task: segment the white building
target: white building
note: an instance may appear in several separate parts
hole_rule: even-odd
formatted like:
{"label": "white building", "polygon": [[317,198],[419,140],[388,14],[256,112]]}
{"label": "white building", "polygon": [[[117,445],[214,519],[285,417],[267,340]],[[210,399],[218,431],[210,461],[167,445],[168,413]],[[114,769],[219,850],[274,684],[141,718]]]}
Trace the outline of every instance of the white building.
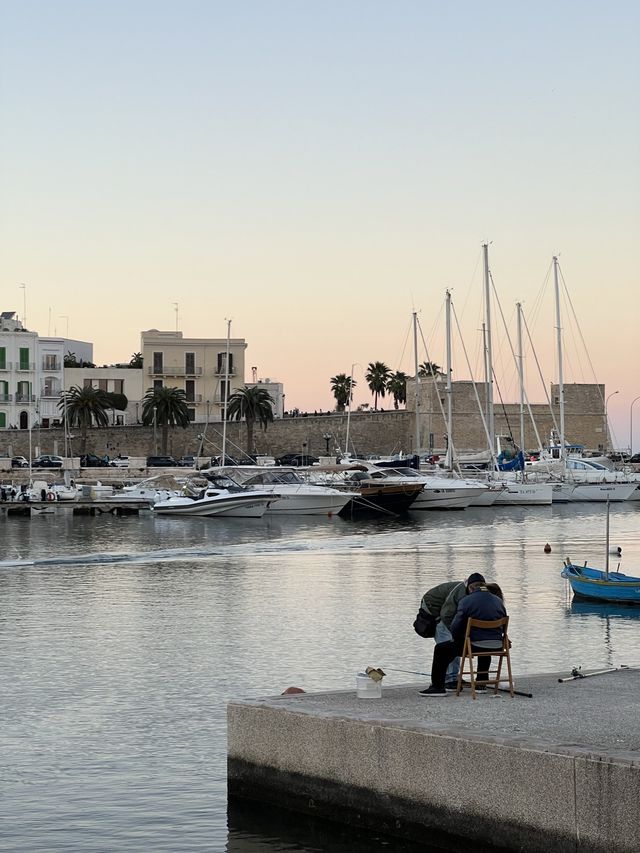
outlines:
{"label": "white building", "polygon": [[89,368],[65,368],[64,376],[65,390],[69,390],[73,387],[83,388],[92,387],[109,393],[122,394],[127,397],[128,405],[126,411],[111,410],[110,417],[112,425],[124,425],[140,423],[142,419],[142,407],[141,402],[145,392],[143,388],[143,370],[124,367],[120,365]]}

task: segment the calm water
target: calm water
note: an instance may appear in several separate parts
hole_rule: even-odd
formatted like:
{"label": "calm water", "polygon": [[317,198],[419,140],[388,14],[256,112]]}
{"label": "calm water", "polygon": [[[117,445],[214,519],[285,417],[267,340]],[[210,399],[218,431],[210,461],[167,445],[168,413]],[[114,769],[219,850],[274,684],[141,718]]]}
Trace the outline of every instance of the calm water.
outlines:
{"label": "calm water", "polygon": [[[5,851],[225,851],[236,852],[414,850],[394,842],[364,840],[339,830],[242,807],[232,809],[227,821],[225,704],[229,698],[278,693],[292,684],[306,688],[354,688],[356,672],[370,664],[388,669],[387,685],[412,678],[390,669],[428,670],[433,643],[416,637],[411,625],[423,593],[430,585],[479,570],[502,586],[510,613],[515,673],[640,663],[639,613],[624,609],[572,604],[559,574],[564,556],[603,562],[605,521],[603,506],[483,509],[413,515],[401,520],[353,523],[336,518],[278,521],[42,516],[33,520],[0,518],[3,551],[0,566],[0,744],[0,847]],[[640,505],[626,504],[611,508],[611,544],[623,547],[621,570],[640,575]],[[547,541],[554,552],[542,553]]]}

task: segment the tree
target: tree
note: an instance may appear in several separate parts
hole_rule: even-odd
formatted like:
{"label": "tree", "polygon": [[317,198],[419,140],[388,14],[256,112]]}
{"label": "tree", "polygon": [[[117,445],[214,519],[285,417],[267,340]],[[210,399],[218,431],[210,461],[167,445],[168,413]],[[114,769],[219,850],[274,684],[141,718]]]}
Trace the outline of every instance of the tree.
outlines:
{"label": "tree", "polygon": [[143,369],[143,357],[141,352],[137,352],[132,355],[128,367],[131,369]]}
{"label": "tree", "polygon": [[189,412],[187,407],[185,391],[174,387],[167,387],[163,386],[158,388],[150,388],[142,399],[142,424],[149,426],[154,424],[161,428],[161,453],[166,456],[167,452],[169,426],[173,427],[177,426],[185,428],[190,424]]}
{"label": "tree", "polygon": [[391,376],[391,372],[387,365],[380,361],[369,363],[365,378],[373,396],[374,394],[374,410],[377,410],[378,396],[384,398],[386,394],[387,386],[389,380]]}
{"label": "tree", "polygon": [[397,371],[388,379],[387,388],[388,392],[393,395],[395,409],[398,409],[400,404],[406,403],[406,389],[407,375],[401,371]]}
{"label": "tree", "polygon": [[63,392],[57,406],[63,413],[63,418],[66,422],[65,429],[69,426],[78,426],[81,430],[81,454],[86,454],[87,430],[94,422],[99,427],[108,426],[109,422],[108,410],[110,407],[110,403],[105,392],[97,388],[73,386],[68,392]]}
{"label": "tree", "polygon": [[434,362],[426,361],[419,365],[418,375],[421,377],[434,377],[438,374],[442,372],[442,368]]}
{"label": "tree", "polygon": [[256,422],[266,431],[268,424],[274,421],[273,408],[274,400],[270,393],[265,389],[254,386],[241,388],[229,396],[227,410],[227,416],[229,420],[245,420],[247,429],[247,454],[249,455],[254,452],[253,437],[254,426]]}
{"label": "tree", "polygon": [[332,391],[337,403],[336,407],[338,412],[344,412],[345,408],[349,403],[353,390],[357,383],[344,373],[340,373],[330,379]]}
{"label": "tree", "polygon": [[89,368],[94,368],[95,364],[91,362],[86,362],[81,359],[78,359],[74,352],[68,351],[67,355],[63,356],[63,361],[64,367],[75,368],[80,368],[84,367]]}

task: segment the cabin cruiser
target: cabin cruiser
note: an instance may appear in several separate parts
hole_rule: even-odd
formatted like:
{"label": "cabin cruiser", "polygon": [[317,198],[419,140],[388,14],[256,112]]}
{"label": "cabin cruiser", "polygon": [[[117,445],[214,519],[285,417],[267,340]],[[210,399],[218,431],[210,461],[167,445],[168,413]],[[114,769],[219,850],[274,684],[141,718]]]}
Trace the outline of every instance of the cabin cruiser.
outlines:
{"label": "cabin cruiser", "polygon": [[216,476],[210,475],[211,483],[195,495],[185,494],[158,501],[153,504],[152,509],[156,514],[179,516],[201,516],[212,517],[217,516],[251,518],[261,518],[276,496],[273,492],[242,488],[228,477],[221,475]]}
{"label": "cabin cruiser", "polygon": [[269,492],[277,496],[269,505],[267,511],[268,515],[329,515],[338,514],[351,499],[358,496],[356,492],[351,492],[320,484],[305,482],[294,469],[254,466],[223,467],[222,472],[244,487]]}

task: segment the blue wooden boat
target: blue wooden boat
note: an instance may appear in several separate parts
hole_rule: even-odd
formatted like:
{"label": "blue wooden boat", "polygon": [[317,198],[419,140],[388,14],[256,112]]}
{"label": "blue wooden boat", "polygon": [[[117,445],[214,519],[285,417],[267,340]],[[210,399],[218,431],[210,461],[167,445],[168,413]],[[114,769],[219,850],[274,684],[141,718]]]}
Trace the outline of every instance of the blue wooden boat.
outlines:
{"label": "blue wooden boat", "polygon": [[588,567],[586,560],[583,566],[572,563],[569,559],[565,560],[561,576],[569,581],[575,597],[594,601],[633,604],[640,605],[640,578],[625,575],[617,571],[609,571],[609,557],[610,505],[607,499],[606,528],[605,570]]}
{"label": "blue wooden boat", "polygon": [[640,605],[640,578],[625,575],[621,573],[597,569],[589,567],[586,564],[582,566],[576,565],[567,560],[561,573],[562,577],[568,580],[576,597],[595,601],[634,604]]}

